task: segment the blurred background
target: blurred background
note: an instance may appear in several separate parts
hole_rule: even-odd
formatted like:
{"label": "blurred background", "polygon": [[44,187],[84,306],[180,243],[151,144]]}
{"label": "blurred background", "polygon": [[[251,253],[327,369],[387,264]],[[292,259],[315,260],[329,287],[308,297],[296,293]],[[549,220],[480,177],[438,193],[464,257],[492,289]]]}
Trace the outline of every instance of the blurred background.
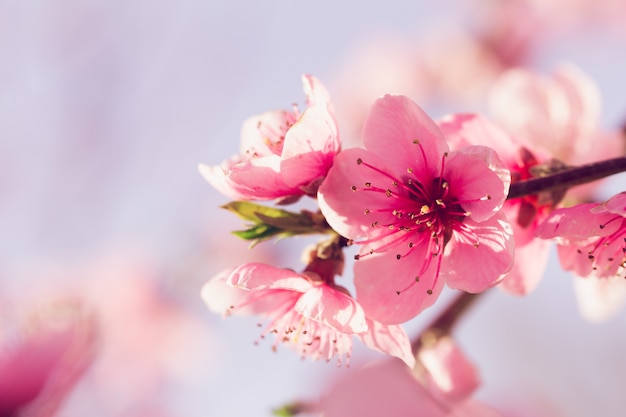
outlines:
{"label": "blurred background", "polygon": [[[198,163],[215,165],[238,151],[241,124],[248,116],[305,103],[299,76],[308,72],[323,81],[334,99],[340,130],[346,145],[357,144],[361,119],[376,96],[386,92],[408,94],[435,119],[449,112],[488,111],[488,89],[503,71],[519,65],[547,74],[564,61],[575,65],[595,82],[602,101],[599,128],[618,131],[626,120],[625,78],[626,8],[622,1],[506,0],[353,2],[274,0],[264,2],[105,0],[15,1],[0,1],[0,362],[0,407],[17,401],[52,404],[57,416],[267,416],[273,408],[296,399],[317,398],[330,378],[347,371],[332,364],[304,362],[286,348],[272,354],[269,340],[254,346],[259,334],[255,319],[223,318],[207,310],[200,297],[201,286],[219,271],[254,259],[298,269],[301,249],[285,243],[260,245],[251,251],[228,232],[241,227],[241,221],[217,207],[229,201],[211,188],[198,173]],[[530,296],[516,297],[494,290],[480,301],[459,328],[458,341],[479,368],[484,382],[476,397],[515,416],[621,416],[626,408],[625,312],[601,323],[588,323],[578,312],[570,274],[561,271],[554,253],[542,282]],[[604,199],[624,186],[623,174],[603,183],[597,194]],[[436,307],[406,326],[413,335],[436,314]],[[379,356],[356,347],[352,367]],[[55,366],[65,369],[50,385],[36,385]],[[33,380],[18,393],[9,390],[19,376]],[[21,361],[11,360],[21,348]]]}

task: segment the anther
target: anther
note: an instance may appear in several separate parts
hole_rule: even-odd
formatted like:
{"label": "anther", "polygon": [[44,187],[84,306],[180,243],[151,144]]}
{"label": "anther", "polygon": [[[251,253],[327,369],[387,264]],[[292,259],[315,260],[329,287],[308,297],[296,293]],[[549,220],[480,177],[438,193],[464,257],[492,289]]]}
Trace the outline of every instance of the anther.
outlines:
{"label": "anther", "polygon": [[367,188],[371,187],[372,183],[370,182],[366,182],[364,183],[365,187],[369,187]]}
{"label": "anther", "polygon": [[401,258],[401,254],[397,254],[396,257],[397,260],[400,260]]}
{"label": "anther", "polygon": [[391,197],[392,195],[392,191],[389,189],[388,188],[385,192],[385,193],[387,197]]}
{"label": "anther", "polygon": [[418,139],[414,139],[413,142],[413,144],[419,144],[419,140]]}
{"label": "anther", "polygon": [[352,185],[351,188],[352,191],[357,191],[357,187],[354,185]]}
{"label": "anther", "polygon": [[371,211],[369,209],[365,209],[364,212],[365,215],[370,214]]}
{"label": "anther", "polygon": [[413,171],[413,168],[407,168],[407,172],[409,173],[413,173],[414,169]]}
{"label": "anther", "polygon": [[363,162],[364,161],[360,158],[359,158],[357,160],[356,159],[357,165],[361,165]]}
{"label": "anther", "polygon": [[428,295],[432,295],[433,293],[432,289],[429,289],[426,291]]}

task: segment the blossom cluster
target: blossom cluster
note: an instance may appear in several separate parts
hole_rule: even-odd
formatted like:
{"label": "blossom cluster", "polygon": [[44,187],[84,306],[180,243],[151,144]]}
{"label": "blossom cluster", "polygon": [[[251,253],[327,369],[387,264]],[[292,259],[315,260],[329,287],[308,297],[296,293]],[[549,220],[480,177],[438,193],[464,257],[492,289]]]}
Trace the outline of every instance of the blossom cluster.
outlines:
{"label": "blossom cluster", "polygon": [[[255,241],[301,234],[322,234],[323,240],[305,250],[305,266],[300,271],[252,262],[220,273],[205,286],[202,296],[211,310],[227,314],[256,314],[268,321],[260,337],[275,335],[274,349],[282,342],[306,357],[345,362],[351,353],[353,336],[372,349],[400,358],[411,368],[415,363],[409,340],[401,326],[435,303],[445,286],[468,293],[481,293],[495,286],[519,296],[531,292],[541,277],[549,249],[547,239],[557,239],[563,267],[596,282],[616,281],[625,271],[626,206],[623,193],[603,203],[560,208],[566,189],[539,190],[507,201],[511,185],[566,169],[569,163],[579,162],[588,143],[557,138],[544,146],[525,128],[515,129],[505,122],[497,124],[478,114],[452,114],[435,121],[407,96],[386,94],[374,101],[363,123],[360,147],[342,149],[334,108],[328,90],[314,76],[304,75],[303,80],[307,108],[302,112],[297,108],[269,112],[246,120],[242,129],[241,152],[218,166],[200,165],[200,171],[207,181],[227,196],[241,201],[225,206],[254,224],[239,236]],[[257,200],[274,201],[282,207],[305,196],[313,198],[319,210],[296,213],[251,202]],[[345,261],[344,250],[356,247],[353,265],[354,295],[340,281]],[[575,97],[577,83],[573,70],[560,75]],[[530,82],[524,75],[510,74],[513,83]],[[532,126],[540,135],[537,123]]]}

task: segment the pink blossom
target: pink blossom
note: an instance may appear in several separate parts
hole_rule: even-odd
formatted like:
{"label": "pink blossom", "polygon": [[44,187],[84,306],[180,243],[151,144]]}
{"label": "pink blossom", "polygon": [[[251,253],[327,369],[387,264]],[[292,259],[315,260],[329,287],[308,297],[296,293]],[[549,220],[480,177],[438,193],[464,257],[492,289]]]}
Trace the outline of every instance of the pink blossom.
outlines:
{"label": "pink blossom", "polygon": [[472,146],[450,152],[439,127],[416,104],[406,97],[388,95],[375,102],[362,131],[365,149],[349,149],[338,154],[326,180],[319,189],[318,198],[321,209],[331,227],[354,243],[361,246],[354,269],[357,298],[369,317],[384,323],[402,323],[434,303],[445,283],[454,288],[470,292],[481,292],[499,283],[513,263],[513,243],[511,227],[500,210],[508,192],[510,175],[494,151],[483,146]]}
{"label": "pink blossom", "polygon": [[464,354],[451,337],[446,336],[439,338],[432,343],[424,345],[418,352],[419,363],[423,368],[423,372],[419,372],[420,368],[416,368],[416,374],[424,380],[424,384],[434,396],[440,400],[450,404],[459,404],[468,399],[481,383],[478,373],[474,365]]}
{"label": "pink blossom", "polygon": [[[547,263],[550,245],[546,241],[535,238],[534,232],[541,221],[545,219],[556,203],[548,195],[533,195],[506,201],[502,209],[511,223],[515,241],[516,252],[514,265],[500,285],[502,289],[510,293],[521,295],[531,292],[540,281]],[[511,173],[511,183],[528,179],[533,177],[532,170],[551,159],[547,152],[534,148],[532,144],[508,134],[482,116],[471,114],[452,114],[437,122],[449,141],[452,150],[472,145],[483,145],[492,148],[496,151],[506,167]]]}
{"label": "pink blossom", "polygon": [[626,301],[626,284],[624,280],[626,261],[626,191],[614,196],[604,203],[591,203],[555,210],[537,230],[537,236],[546,239],[555,238],[558,244],[558,252],[561,266],[565,269],[573,272],[576,277],[575,286],[580,311],[584,317],[591,321],[602,321],[612,316]]}
{"label": "pink blossom", "polygon": [[544,149],[556,158],[566,163],[575,165],[591,162],[618,154],[622,146],[618,132],[612,133],[602,131],[599,126],[601,110],[601,97],[595,82],[575,66],[563,64],[554,70],[550,77],[543,76],[526,69],[513,69],[506,72],[494,83],[489,99],[490,112],[498,124],[511,134],[526,140],[539,149]]}
{"label": "pink blossom", "polygon": [[398,357],[410,366],[415,364],[407,335],[401,327],[384,325],[366,318],[363,309],[343,288],[327,284],[316,273],[308,272],[300,273],[259,263],[243,264],[232,271],[223,271],[207,283],[203,289],[202,295],[209,309],[227,314],[259,314],[269,322],[262,331],[261,338],[265,338],[268,334],[275,334],[274,350],[282,343],[293,349],[304,357],[329,361],[335,356],[340,363],[349,360],[352,349],[352,336],[355,336],[372,349]]}
{"label": "pink blossom", "polygon": [[346,417],[350,416],[369,417],[389,416],[400,417],[442,417],[446,416],[469,417],[496,417],[500,415],[487,406],[471,401],[467,401],[457,404],[444,402],[438,399],[416,379],[410,370],[397,361],[385,361],[366,365],[358,370],[350,370],[348,374],[334,382],[321,401],[321,407],[324,417]]}
{"label": "pink blossom", "polygon": [[621,192],[602,204],[595,203],[583,204],[572,207],[555,210],[537,229],[537,236],[546,239],[557,238],[559,257],[563,268],[575,272],[578,276],[585,277],[591,276],[601,278],[619,276],[623,274],[626,260],[626,192]]}
{"label": "pink blossom", "polygon": [[308,108],[302,113],[295,107],[291,110],[278,110],[251,117],[244,122],[241,134],[241,153],[225,161],[219,166],[200,165],[200,171],[204,178],[219,191],[235,200],[267,200],[300,196],[305,194],[314,195],[321,181],[332,164],[333,155],[340,150],[339,135],[330,98],[326,89],[317,79],[309,75],[303,75],[303,82]]}
{"label": "pink blossom", "polygon": [[42,310],[34,317],[29,317],[28,326],[22,324],[23,328],[18,329],[19,335],[11,340],[2,340],[0,347],[0,416],[24,415],[53,416],[75,384],[94,360],[98,339],[98,330],[94,317],[79,305],[74,302],[65,302]]}

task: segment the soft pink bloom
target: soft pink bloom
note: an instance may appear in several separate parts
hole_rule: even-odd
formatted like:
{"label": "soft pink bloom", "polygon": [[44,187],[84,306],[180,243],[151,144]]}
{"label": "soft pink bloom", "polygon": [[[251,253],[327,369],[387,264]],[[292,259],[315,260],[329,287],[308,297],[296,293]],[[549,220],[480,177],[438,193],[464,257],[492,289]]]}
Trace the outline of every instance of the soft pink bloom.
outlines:
{"label": "soft pink bloom", "polygon": [[424,384],[435,397],[450,404],[460,404],[469,398],[481,383],[476,367],[465,355],[450,336],[440,338],[433,343],[423,346],[418,353],[418,359],[423,368],[423,372],[419,372],[420,368],[416,368],[417,375],[422,377]]}
{"label": "soft pink bloom", "polygon": [[407,335],[400,326],[383,325],[367,318],[362,308],[343,288],[327,284],[317,274],[309,272],[299,273],[258,263],[248,263],[240,266],[232,271],[223,271],[207,283],[203,289],[202,296],[210,310],[227,314],[259,314],[270,322],[261,333],[261,339],[270,334],[275,334],[274,350],[282,343],[293,349],[304,357],[329,361],[335,356],[340,364],[349,360],[352,349],[352,337],[355,336],[372,349],[398,357],[413,367],[414,361]]}
{"label": "soft pink bloom", "polygon": [[[478,145],[450,151],[438,126],[416,104],[406,97],[388,95],[376,101],[366,120],[363,132],[364,149],[349,149],[338,154],[325,182],[321,186],[318,195],[320,207],[328,222],[337,232],[361,246],[354,269],[357,297],[369,317],[385,323],[400,323],[410,319],[435,302],[445,282],[453,288],[475,293],[497,285],[511,267],[513,259],[513,243],[511,227],[500,210],[508,192],[510,175],[494,151]],[[470,268],[473,274],[465,273]]]}
{"label": "soft pink bloom", "polygon": [[309,75],[303,75],[303,82],[308,108],[302,113],[295,107],[291,110],[277,110],[249,118],[243,124],[241,135],[241,153],[225,161],[219,166],[200,165],[200,171],[204,178],[219,191],[235,200],[267,200],[300,196],[305,194],[314,195],[321,181],[332,164],[333,157],[340,149],[339,135],[328,93],[324,86],[315,78]]}
{"label": "soft pink bloom", "polygon": [[[550,246],[548,242],[534,237],[535,229],[547,216],[556,203],[548,195],[533,195],[506,201],[502,210],[510,221],[515,239],[515,264],[500,285],[501,288],[510,293],[521,295],[531,292],[539,282],[547,264]],[[496,151],[506,167],[511,173],[511,183],[533,178],[532,169],[550,160],[549,154],[542,150],[534,149],[532,144],[526,142],[522,139],[511,136],[482,116],[471,114],[452,114],[437,122],[446,136],[453,150],[472,145],[488,146]]]}
{"label": "soft pink bloom", "polygon": [[605,278],[623,275],[626,258],[626,191],[614,196],[606,202],[601,204],[596,203],[582,204],[572,207],[555,210],[537,229],[537,236],[546,239],[556,238],[559,245],[559,257],[563,268],[572,271],[583,278],[589,276]]}
{"label": "soft pink bloom", "polygon": [[560,161],[576,165],[614,156],[619,154],[623,146],[618,133],[605,132],[600,129],[601,99],[599,91],[594,81],[574,65],[561,65],[548,77],[520,68],[507,71],[494,83],[489,99],[490,112],[497,124],[508,132],[529,142],[537,149],[544,149]]}
{"label": "soft pink bloom", "polygon": [[489,407],[474,402],[466,401],[462,403],[448,403],[437,398],[415,378],[410,370],[397,361],[385,361],[368,365],[356,370],[350,370],[348,374],[335,381],[321,401],[321,407],[324,417],[376,417],[383,416],[406,417],[442,417],[446,416],[467,417],[496,417],[500,415]]}
{"label": "soft pink bloom", "polygon": [[537,230],[537,236],[546,239],[554,238],[557,242],[559,258],[563,268],[572,272],[581,280],[590,282],[576,283],[576,291],[579,302],[579,308],[584,316],[592,321],[599,321],[611,317],[626,300],[625,268],[626,264],[626,192],[621,192],[602,204],[595,203],[583,204],[572,207],[555,210]]}
{"label": "soft pink bloom", "polygon": [[22,328],[18,329],[19,334],[11,340],[0,340],[0,415],[5,416],[27,415],[50,416],[55,414],[75,384],[94,360],[98,344],[98,330],[94,317],[75,302],[65,302],[42,310],[34,317],[28,317],[29,324],[21,323]]}

